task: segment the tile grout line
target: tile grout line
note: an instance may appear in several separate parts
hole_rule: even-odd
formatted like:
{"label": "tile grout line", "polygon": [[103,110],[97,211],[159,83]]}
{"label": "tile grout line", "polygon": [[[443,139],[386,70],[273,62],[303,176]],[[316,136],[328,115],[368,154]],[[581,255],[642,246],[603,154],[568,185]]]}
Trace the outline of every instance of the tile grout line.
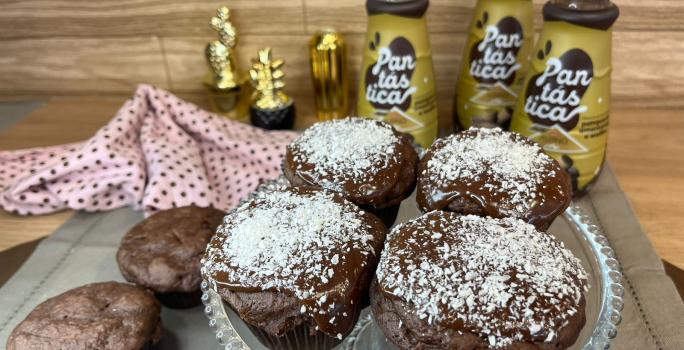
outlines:
{"label": "tile grout line", "polygon": [[164,43],[165,39],[163,36],[158,36],[159,44],[162,56],[163,63],[166,79],[168,86],[169,91],[176,93],[173,83],[173,81],[170,72],[170,67],[169,67],[167,54]]}
{"label": "tile grout line", "polygon": [[303,30],[302,35],[306,35],[309,29],[308,18],[308,9],[306,3],[307,0],[301,0],[302,10],[303,20],[302,25],[303,23]]}

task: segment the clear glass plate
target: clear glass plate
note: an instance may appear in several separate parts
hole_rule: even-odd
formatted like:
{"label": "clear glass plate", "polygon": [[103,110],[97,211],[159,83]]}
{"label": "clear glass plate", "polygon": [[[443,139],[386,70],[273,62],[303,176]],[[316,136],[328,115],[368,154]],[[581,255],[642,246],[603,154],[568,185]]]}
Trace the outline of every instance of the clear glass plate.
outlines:
{"label": "clear glass plate", "polygon": [[[587,300],[586,311],[586,323],[576,342],[570,349],[609,349],[611,340],[617,335],[617,326],[620,322],[623,303],[623,290],[619,264],[607,240],[601,233],[599,227],[585,211],[573,203],[565,212],[563,216],[556,220],[548,231],[562,241],[582,262],[589,275],[590,290],[585,295]],[[209,282],[203,281],[202,287],[205,312],[209,319],[209,324],[215,331],[219,344],[226,349],[248,350],[259,350],[266,349],[253,335],[242,321],[223,301]],[[368,309],[363,312],[352,333],[336,348],[347,350],[393,350],[397,348],[386,340],[380,329],[376,326]],[[402,202],[396,223],[404,222],[420,215],[413,195]],[[257,191],[283,187],[284,183],[280,179],[272,183],[263,186]]]}

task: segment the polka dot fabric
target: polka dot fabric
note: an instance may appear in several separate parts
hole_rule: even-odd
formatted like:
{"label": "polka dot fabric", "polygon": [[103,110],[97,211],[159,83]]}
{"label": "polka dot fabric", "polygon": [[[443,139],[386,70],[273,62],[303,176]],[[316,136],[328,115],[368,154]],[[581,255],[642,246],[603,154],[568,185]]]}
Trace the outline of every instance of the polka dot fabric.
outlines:
{"label": "polka dot fabric", "polygon": [[90,211],[103,211],[130,205],[148,215],[160,210],[193,204],[214,207],[226,211],[234,206],[261,182],[278,176],[286,145],[297,135],[293,132],[281,131],[267,131],[227,119],[205,111],[163,90],[147,85],[140,85],[132,99],[128,100],[113,119],[86,142],[43,148],[13,151],[0,151],[0,205],[4,210],[21,215],[44,214],[67,208]]}

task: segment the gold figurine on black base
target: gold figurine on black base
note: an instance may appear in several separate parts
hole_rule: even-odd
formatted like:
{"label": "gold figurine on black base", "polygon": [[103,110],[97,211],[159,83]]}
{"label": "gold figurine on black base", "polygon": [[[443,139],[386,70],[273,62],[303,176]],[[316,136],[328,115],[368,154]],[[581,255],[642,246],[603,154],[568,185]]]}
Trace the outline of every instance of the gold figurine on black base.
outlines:
{"label": "gold figurine on black base", "polygon": [[283,80],[284,74],[281,68],[284,64],[283,59],[272,59],[271,48],[267,47],[258,51],[258,59],[252,61],[252,68],[249,72],[254,90],[250,111],[251,121],[253,125],[272,130],[290,129],[294,126],[295,110],[293,100],[282,91],[285,85]]}
{"label": "gold figurine on black base", "polygon": [[246,101],[242,101],[246,92],[244,87],[245,77],[240,75],[237,70],[234,57],[234,49],[237,43],[237,31],[230,21],[230,10],[224,6],[217,9],[217,15],[211,19],[211,27],[218,32],[219,39],[210,41],[207,45],[205,51],[206,60],[209,66],[209,70],[204,83],[208,91],[212,107],[215,111],[233,119],[246,119]]}

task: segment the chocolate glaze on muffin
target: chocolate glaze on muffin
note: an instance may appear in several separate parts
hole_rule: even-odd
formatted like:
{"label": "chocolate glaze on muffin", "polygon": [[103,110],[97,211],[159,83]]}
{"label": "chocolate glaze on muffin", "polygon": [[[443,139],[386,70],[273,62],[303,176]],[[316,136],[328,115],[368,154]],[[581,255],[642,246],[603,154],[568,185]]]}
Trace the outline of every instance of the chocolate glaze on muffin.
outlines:
{"label": "chocolate glaze on muffin", "polygon": [[469,214],[499,218],[504,217],[515,217],[534,225],[540,230],[546,230],[557,216],[569,206],[572,198],[572,190],[569,177],[556,161],[544,153],[540,146],[522,135],[495,128],[471,128],[471,129],[437,140],[430,148],[419,164],[418,186],[416,198],[421,211],[444,210],[464,214]]}
{"label": "chocolate glaze on muffin", "polygon": [[38,349],[69,349],[138,350],[157,343],[160,339],[163,331],[160,316],[161,307],[156,299],[145,289],[130,284],[112,282],[90,284],[70,290],[49,299],[38,305],[11,333],[7,342],[7,350]]}
{"label": "chocolate glaze on muffin", "polygon": [[[117,261],[122,274],[127,281],[152,289],[165,305],[173,307],[187,307],[200,304],[200,287],[201,278],[200,269],[200,259],[216,229],[220,224],[225,213],[212,207],[205,208],[194,206],[188,206],[158,212],[133,227],[123,238],[117,254]],[[187,299],[178,294],[186,294]]]}
{"label": "chocolate glaze on muffin", "polygon": [[349,118],[314,124],[288,146],[283,166],[284,174],[294,186],[312,186],[342,193],[346,198],[356,204],[371,210],[376,210],[395,206],[411,194],[415,185],[415,175],[418,158],[410,135],[398,132],[388,123],[361,118]]}
{"label": "chocolate glaze on muffin", "polygon": [[287,190],[262,193],[238,207],[226,217],[217,234],[208,245],[202,268],[202,274],[225,300],[233,307],[244,321],[276,337],[284,336],[298,326],[307,326],[310,334],[322,333],[327,337],[340,339],[351,331],[366,298],[387,229],[378,218],[347,201],[338,193],[310,188],[291,188]]}
{"label": "chocolate glaze on muffin", "polygon": [[403,349],[471,349],[494,348],[521,349],[564,349],[574,343],[585,322],[585,301],[583,293],[587,290],[587,275],[578,259],[551,235],[537,231],[533,226],[513,218],[498,219],[436,211],[395,227],[388,236],[371,290],[371,305],[375,319],[389,340]]}

